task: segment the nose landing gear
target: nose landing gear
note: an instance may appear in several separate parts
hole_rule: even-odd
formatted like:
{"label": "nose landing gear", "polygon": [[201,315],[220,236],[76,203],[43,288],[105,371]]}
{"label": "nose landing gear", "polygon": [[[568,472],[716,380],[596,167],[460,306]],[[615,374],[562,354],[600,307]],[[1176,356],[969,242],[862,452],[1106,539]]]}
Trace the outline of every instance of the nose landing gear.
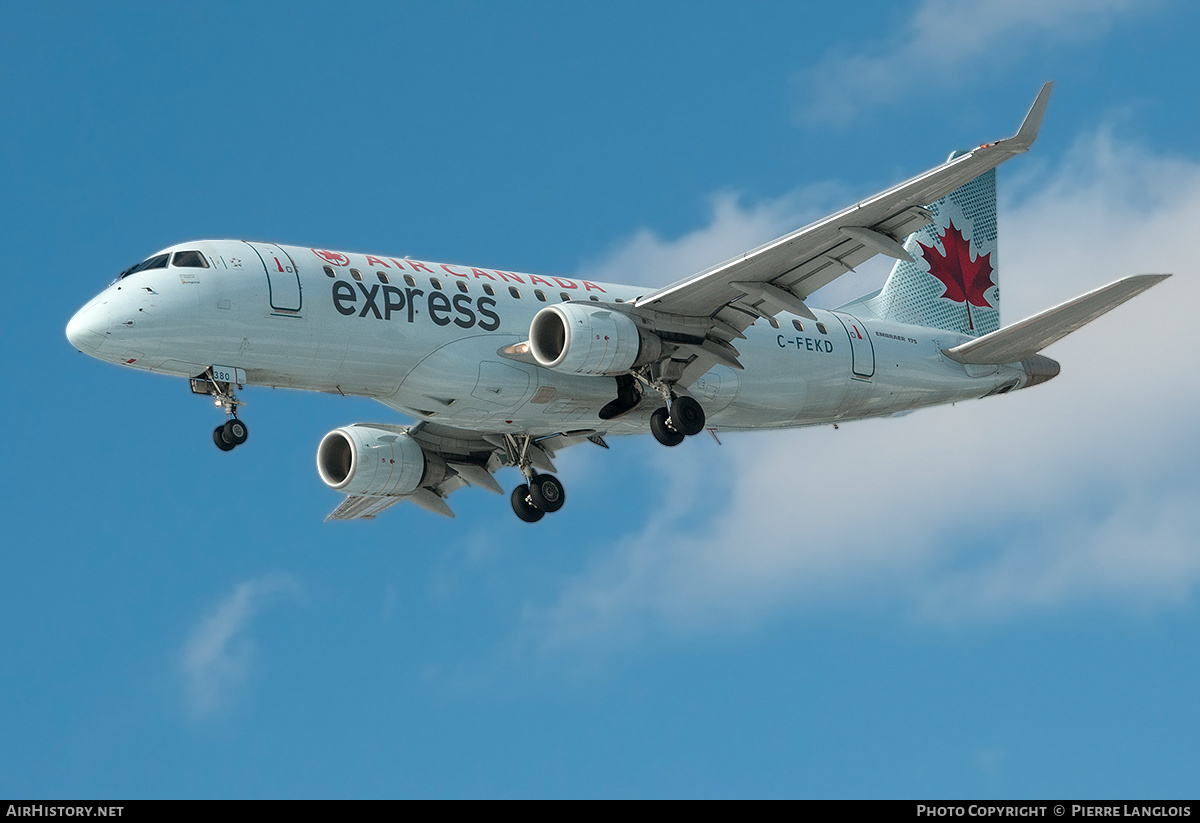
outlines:
{"label": "nose landing gear", "polygon": [[[200,376],[191,380],[191,388],[193,393],[210,395],[215,398],[215,404],[221,407],[229,418],[227,422],[215,428],[213,434],[214,443],[221,451],[229,451],[248,440],[248,426],[237,417],[237,407],[245,404],[233,394],[234,385],[240,386],[240,381],[245,379],[238,370],[221,367],[210,367]],[[239,383],[234,383],[235,378]]]}
{"label": "nose landing gear", "polygon": [[223,451],[228,451],[245,442],[248,437],[248,429],[245,423],[234,416],[224,424],[217,426],[213,433],[214,444]]}

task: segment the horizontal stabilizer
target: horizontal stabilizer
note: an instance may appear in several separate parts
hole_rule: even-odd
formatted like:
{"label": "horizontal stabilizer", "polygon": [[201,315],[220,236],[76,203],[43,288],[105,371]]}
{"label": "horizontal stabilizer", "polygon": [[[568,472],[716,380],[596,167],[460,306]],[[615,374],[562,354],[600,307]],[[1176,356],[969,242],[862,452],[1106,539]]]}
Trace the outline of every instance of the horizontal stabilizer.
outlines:
{"label": "horizontal stabilizer", "polygon": [[1167,278],[1170,274],[1143,274],[1129,276],[1012,325],[950,349],[943,351],[947,357],[964,364],[995,365],[1017,362],[1027,358]]}

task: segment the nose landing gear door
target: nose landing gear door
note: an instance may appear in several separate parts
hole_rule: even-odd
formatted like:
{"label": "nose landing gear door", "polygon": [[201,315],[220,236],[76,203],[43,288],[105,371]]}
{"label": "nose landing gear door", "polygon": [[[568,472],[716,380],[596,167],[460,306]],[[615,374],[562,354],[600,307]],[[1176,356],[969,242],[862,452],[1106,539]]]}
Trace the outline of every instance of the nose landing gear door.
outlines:
{"label": "nose landing gear door", "polygon": [[269,301],[272,311],[284,314],[294,315],[299,313],[302,305],[302,296],[297,267],[286,251],[273,243],[246,243],[256,252],[264,267],[268,282]]}

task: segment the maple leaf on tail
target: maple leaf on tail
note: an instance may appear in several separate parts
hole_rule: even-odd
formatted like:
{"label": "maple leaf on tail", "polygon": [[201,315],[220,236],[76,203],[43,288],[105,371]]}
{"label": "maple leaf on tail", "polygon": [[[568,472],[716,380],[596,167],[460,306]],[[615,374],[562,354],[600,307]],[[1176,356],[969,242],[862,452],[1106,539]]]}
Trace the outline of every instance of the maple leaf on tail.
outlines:
{"label": "maple leaf on tail", "polygon": [[971,260],[970,244],[951,220],[947,229],[939,238],[946,251],[944,255],[933,246],[928,246],[918,241],[923,256],[929,265],[930,274],[937,278],[946,288],[942,297],[965,304],[970,329],[974,329],[970,306],[994,308],[987,300],[985,294],[987,289],[996,285],[991,279],[993,270],[990,260],[991,252]]}

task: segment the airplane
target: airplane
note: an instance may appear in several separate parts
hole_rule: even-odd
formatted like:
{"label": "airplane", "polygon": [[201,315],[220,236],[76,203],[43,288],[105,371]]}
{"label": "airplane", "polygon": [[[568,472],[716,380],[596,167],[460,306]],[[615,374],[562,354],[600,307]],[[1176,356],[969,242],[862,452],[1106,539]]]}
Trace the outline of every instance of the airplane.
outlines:
{"label": "airplane", "polygon": [[[316,459],[319,478],[346,497],[326,520],[370,519],[403,499],[452,518],[447,496],[467,484],[503,494],[494,472],[516,466],[525,478],[509,495],[515,515],[530,523],[562,508],[566,497],[552,460],[558,450],[587,440],[607,449],[606,437],[649,432],[666,447],[702,432],[792,428],[906,414],[918,408],[1007,393],[1047,382],[1061,367],[1040,351],[1169,276],[1161,273],[1129,276],[1001,329],[994,168],[1034,143],[1053,85],[1046,83],[1014,136],[951,155],[945,163],[784,236],[663,288],[650,288],[385,256],[239,240],[200,240],[170,246],[126,270],[70,319],[65,333],[76,349],[108,362],[189,379],[192,392],[213,397],[228,419],[212,432],[216,447],[228,452],[249,438],[237,393],[247,386],[282,387],[373,398],[415,420],[415,424],[359,423],[334,429],[319,442]],[[832,311],[808,306],[809,295],[878,254],[896,261],[883,288]]]}

